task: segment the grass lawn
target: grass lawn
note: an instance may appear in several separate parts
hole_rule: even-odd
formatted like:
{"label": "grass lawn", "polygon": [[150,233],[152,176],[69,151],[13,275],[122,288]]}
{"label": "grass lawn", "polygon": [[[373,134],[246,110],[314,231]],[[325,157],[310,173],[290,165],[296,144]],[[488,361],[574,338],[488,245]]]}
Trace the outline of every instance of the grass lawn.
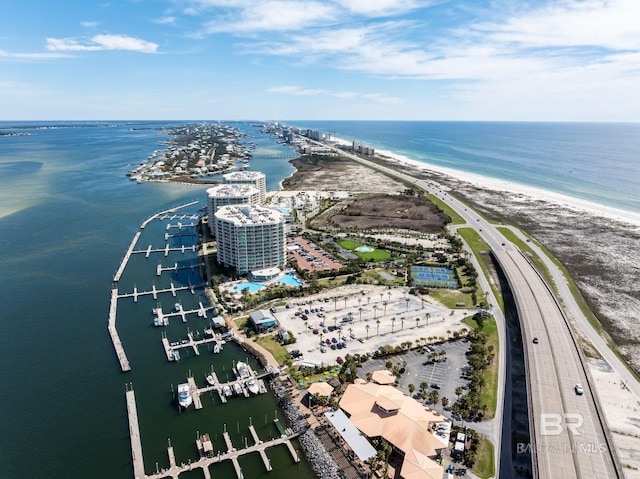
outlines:
{"label": "grass lawn", "polygon": [[475,463],[472,469],[474,474],[482,479],[487,479],[495,475],[494,452],[493,444],[489,440],[482,436],[480,436],[479,444]]}
{"label": "grass lawn", "polygon": [[274,339],[272,335],[267,335],[265,336],[255,337],[253,338],[256,343],[263,347],[271,353],[274,357],[279,365],[282,365],[285,359],[289,357],[288,351],[278,342]]}
{"label": "grass lawn", "polygon": [[473,303],[471,294],[461,292],[461,291],[454,289],[427,288],[429,291],[429,295],[450,309],[459,309],[460,307],[456,306],[456,303],[464,303],[466,304],[465,308],[473,307]]}
{"label": "grass lawn", "polygon": [[[485,418],[490,419],[495,417],[497,398],[498,376],[498,363],[497,358],[490,366],[485,369],[483,374],[484,384],[480,396],[482,402],[487,408]],[[499,341],[496,321],[492,316],[485,319],[482,331],[488,336],[487,347],[492,344],[494,348],[495,358],[499,357]],[[478,325],[471,317],[467,317],[462,321],[476,330]]]}
{"label": "grass lawn", "polygon": [[367,261],[372,260],[376,262],[385,261],[390,259],[391,255],[388,251],[381,249],[375,249],[371,252],[362,252],[355,251],[355,248],[366,245],[362,243],[351,240],[342,240],[338,242],[341,247],[352,252],[357,255],[360,260]]}

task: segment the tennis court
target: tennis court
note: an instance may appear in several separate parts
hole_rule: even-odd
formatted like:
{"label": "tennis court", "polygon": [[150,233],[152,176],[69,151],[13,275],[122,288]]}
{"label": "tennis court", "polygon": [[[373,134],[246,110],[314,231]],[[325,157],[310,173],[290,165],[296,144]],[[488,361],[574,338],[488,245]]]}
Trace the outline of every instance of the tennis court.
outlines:
{"label": "tennis court", "polygon": [[451,269],[442,267],[422,266],[412,266],[410,269],[414,285],[447,288],[458,288],[459,285],[454,272]]}

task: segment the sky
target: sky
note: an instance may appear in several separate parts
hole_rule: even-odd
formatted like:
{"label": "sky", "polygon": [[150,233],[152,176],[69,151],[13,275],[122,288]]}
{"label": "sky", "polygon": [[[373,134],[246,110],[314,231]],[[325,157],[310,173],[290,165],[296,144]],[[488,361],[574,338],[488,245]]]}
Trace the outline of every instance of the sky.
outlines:
{"label": "sky", "polygon": [[0,9],[0,120],[118,120],[148,119],[189,120],[489,120],[522,121],[640,121],[640,0],[107,0],[5,0]]}

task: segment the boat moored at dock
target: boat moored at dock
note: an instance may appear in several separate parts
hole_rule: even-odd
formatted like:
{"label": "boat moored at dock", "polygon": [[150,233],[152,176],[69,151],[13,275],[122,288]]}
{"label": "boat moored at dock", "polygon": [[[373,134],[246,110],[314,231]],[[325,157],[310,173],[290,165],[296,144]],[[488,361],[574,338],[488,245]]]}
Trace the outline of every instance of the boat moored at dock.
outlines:
{"label": "boat moored at dock", "polygon": [[180,406],[184,408],[188,408],[192,404],[193,400],[191,393],[190,388],[188,383],[183,383],[178,385],[178,402]]}
{"label": "boat moored at dock", "polygon": [[257,395],[259,392],[259,387],[257,382],[255,378],[250,378],[246,383],[247,389],[253,394]]}

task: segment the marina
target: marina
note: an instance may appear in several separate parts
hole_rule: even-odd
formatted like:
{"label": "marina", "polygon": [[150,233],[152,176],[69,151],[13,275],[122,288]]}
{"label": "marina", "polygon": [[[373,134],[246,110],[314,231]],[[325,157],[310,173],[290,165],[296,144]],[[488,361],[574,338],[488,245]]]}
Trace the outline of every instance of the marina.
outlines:
{"label": "marina", "polygon": [[183,322],[186,323],[188,314],[195,314],[199,317],[206,319],[207,317],[207,312],[217,309],[213,306],[205,307],[200,301],[198,309],[186,310],[182,309],[181,307],[175,311],[170,313],[164,313],[161,306],[152,309],[152,313],[155,315],[154,324],[161,325],[168,325],[168,318],[180,316]]}
{"label": "marina", "polygon": [[301,433],[295,433],[291,431],[286,435],[266,441],[260,440],[251,425],[249,429],[255,442],[254,444],[240,449],[236,449],[231,441],[229,434],[225,431],[223,435],[226,447],[226,452],[220,451],[209,456],[202,454],[199,460],[185,464],[177,465],[173,453],[173,448],[169,447],[167,451],[170,461],[170,467],[159,471],[155,474],[139,476],[135,478],[159,479],[170,478],[178,479],[180,474],[190,470],[201,469],[205,478],[211,478],[211,474],[209,470],[209,466],[229,460],[231,461],[236,473],[237,479],[244,479],[244,475],[238,460],[242,456],[258,452],[263,462],[266,471],[272,471],[271,462],[266,453],[267,449],[281,445],[285,445],[289,451],[294,463],[298,463],[300,459],[296,450],[291,442],[291,440],[296,438]]}
{"label": "marina", "polygon": [[163,267],[159,263],[156,270],[156,276],[161,276],[162,272],[170,271],[174,271],[176,272],[180,270],[185,270],[189,269],[193,270],[199,267],[204,266],[204,263],[200,263],[183,266],[178,266],[178,263],[176,263],[171,267]]}
{"label": "marina", "polygon": [[176,293],[179,291],[189,290],[191,294],[195,294],[195,289],[203,286],[203,284],[183,286],[179,287],[175,287],[172,281],[170,288],[161,289],[157,289],[154,283],[152,290],[139,292],[136,286],[131,293],[118,294],[118,299],[127,298],[133,298],[136,303],[139,296],[152,295],[154,300],[158,300],[157,299],[158,294],[167,293],[171,293],[173,297],[176,297]]}

